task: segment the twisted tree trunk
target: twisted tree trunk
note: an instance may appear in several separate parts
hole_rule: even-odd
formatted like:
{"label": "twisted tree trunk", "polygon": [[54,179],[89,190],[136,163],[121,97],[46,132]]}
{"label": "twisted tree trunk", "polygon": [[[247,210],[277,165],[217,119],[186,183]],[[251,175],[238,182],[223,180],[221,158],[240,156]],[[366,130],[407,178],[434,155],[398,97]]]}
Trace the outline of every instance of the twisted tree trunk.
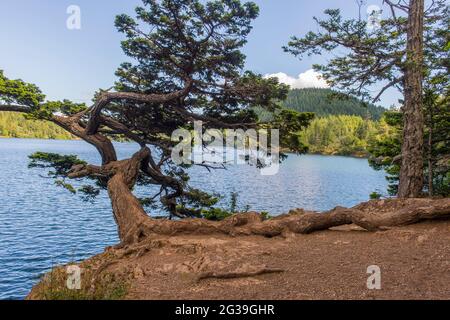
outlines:
{"label": "twisted tree trunk", "polygon": [[85,128],[80,125],[79,122],[83,114],[82,113],[70,117],[66,117],[53,115],[51,121],[72,134],[92,145],[96,148],[100,155],[102,159],[102,164],[104,165],[117,160],[117,157],[115,149],[111,141],[106,137],[98,133],[91,135],[87,135]]}
{"label": "twisted tree trunk", "polygon": [[107,182],[108,192],[111,200],[114,217],[117,224],[121,245],[132,245],[137,244],[154,235],[200,234],[255,235],[272,237],[288,233],[294,233],[305,234],[347,224],[355,224],[369,231],[381,230],[386,227],[397,226],[414,223],[427,219],[446,218],[450,217],[450,199],[397,199],[369,201],[352,208],[345,208],[339,207],[323,213],[309,212],[299,209],[275,218],[266,220],[258,213],[237,214],[222,221],[210,221],[203,219],[162,220],[149,217],[132,191],[140,172],[148,175],[157,180],[168,179],[165,183],[172,183],[171,179],[152,169],[149,163],[151,156],[150,148],[144,146],[129,159],[117,161],[114,148],[109,139],[98,133],[91,135],[86,134],[84,128],[78,124],[78,118],[74,116],[69,118],[54,118],[57,123],[95,146],[102,156],[102,166],[88,165],[78,165],[73,167],[68,177],[77,178],[88,176],[102,176]]}
{"label": "twisted tree trunk", "polygon": [[114,217],[118,227],[119,236],[122,241],[129,242],[137,241],[140,235],[137,230],[139,225],[150,218],[147,215],[139,201],[131,191],[136,181],[141,163],[142,159],[148,156],[149,152],[148,148],[143,148],[130,159],[122,162],[115,167],[113,175],[108,182],[107,187],[112,206]]}

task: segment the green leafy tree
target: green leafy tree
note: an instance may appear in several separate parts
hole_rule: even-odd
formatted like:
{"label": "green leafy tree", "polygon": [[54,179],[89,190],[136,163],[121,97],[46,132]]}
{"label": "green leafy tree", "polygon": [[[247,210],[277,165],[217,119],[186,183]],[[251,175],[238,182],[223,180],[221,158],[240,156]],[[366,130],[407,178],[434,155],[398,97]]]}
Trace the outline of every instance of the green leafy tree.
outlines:
{"label": "green leafy tree", "polygon": [[388,193],[395,196],[398,192],[398,186],[400,167],[398,160],[398,156],[401,150],[401,138],[402,116],[400,112],[390,111],[385,113],[382,120],[387,126],[387,130],[382,134],[381,134],[370,141],[368,149],[371,155],[369,162],[372,167],[377,170],[385,170],[387,174],[386,178],[389,182],[388,189]]}
{"label": "green leafy tree", "polygon": [[[426,149],[427,156],[424,159],[424,171],[425,191],[431,196],[441,196],[448,197],[450,194],[450,182],[449,178],[450,174],[450,133],[448,129],[450,122],[450,114],[449,103],[440,98],[434,102],[431,110],[430,108],[429,101],[425,100],[428,107],[424,109],[425,117],[427,119],[424,139],[429,142]],[[377,170],[385,170],[387,174],[387,179],[389,183],[388,190],[389,194],[393,195],[397,194],[400,169],[400,160],[398,155],[401,148],[401,138],[403,126],[402,119],[402,113],[395,111],[385,112],[383,120],[387,126],[386,130],[369,141],[368,151],[371,155],[369,162],[372,167]]]}

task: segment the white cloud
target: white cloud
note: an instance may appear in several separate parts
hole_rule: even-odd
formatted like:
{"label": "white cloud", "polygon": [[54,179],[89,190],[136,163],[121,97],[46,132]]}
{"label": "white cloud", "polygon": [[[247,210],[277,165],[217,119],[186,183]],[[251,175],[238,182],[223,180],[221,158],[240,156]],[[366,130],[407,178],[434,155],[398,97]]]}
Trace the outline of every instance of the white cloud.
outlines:
{"label": "white cloud", "polygon": [[273,74],[268,74],[263,77],[267,78],[274,77],[278,78],[280,82],[291,86],[292,89],[311,88],[328,88],[329,86],[326,81],[322,78],[320,74],[312,69],[310,69],[303,73],[299,74],[297,78],[292,77],[282,72]]}

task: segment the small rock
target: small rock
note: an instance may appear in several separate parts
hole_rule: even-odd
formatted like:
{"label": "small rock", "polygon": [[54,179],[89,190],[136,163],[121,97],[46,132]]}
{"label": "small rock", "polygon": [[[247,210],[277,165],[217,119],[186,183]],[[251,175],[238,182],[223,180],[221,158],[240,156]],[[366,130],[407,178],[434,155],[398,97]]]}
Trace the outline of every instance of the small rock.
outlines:
{"label": "small rock", "polygon": [[139,267],[135,267],[133,271],[134,278],[143,278],[145,275],[144,271]]}
{"label": "small rock", "polygon": [[427,240],[428,240],[428,236],[426,235],[419,235],[417,239],[417,242],[422,243]]}

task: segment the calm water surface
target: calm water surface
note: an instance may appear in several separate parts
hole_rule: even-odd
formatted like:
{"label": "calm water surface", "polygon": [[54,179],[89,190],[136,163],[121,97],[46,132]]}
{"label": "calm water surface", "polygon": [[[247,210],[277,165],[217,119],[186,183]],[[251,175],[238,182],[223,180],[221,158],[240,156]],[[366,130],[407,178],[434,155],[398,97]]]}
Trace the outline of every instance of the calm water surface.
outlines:
{"label": "calm water surface", "polygon": [[[101,194],[94,203],[84,203],[77,197],[62,189],[55,187],[52,180],[44,177],[45,172],[38,169],[27,169],[28,155],[36,151],[53,152],[79,155],[82,159],[95,163],[100,162],[96,149],[81,141],[59,141],[16,139],[0,139],[0,299],[23,299],[40,276],[54,265],[80,260],[101,252],[106,246],[116,244],[118,239],[109,201],[105,193]],[[226,195],[235,192],[239,193],[239,206],[243,208],[248,205],[252,210],[269,212],[273,215],[287,212],[292,208],[303,208],[321,211],[333,208],[338,205],[351,206],[368,199],[370,193],[376,190],[382,192],[387,189],[383,172],[376,172],[368,166],[367,160],[344,157],[336,157],[312,155],[296,156],[291,155],[281,166],[278,174],[274,176],[261,176],[255,167],[243,166],[233,166],[226,170],[218,170],[211,173],[202,168],[193,168],[191,185]],[[136,144],[116,144],[120,158],[126,157],[137,150]],[[221,203],[225,208],[229,202],[226,198]]]}

